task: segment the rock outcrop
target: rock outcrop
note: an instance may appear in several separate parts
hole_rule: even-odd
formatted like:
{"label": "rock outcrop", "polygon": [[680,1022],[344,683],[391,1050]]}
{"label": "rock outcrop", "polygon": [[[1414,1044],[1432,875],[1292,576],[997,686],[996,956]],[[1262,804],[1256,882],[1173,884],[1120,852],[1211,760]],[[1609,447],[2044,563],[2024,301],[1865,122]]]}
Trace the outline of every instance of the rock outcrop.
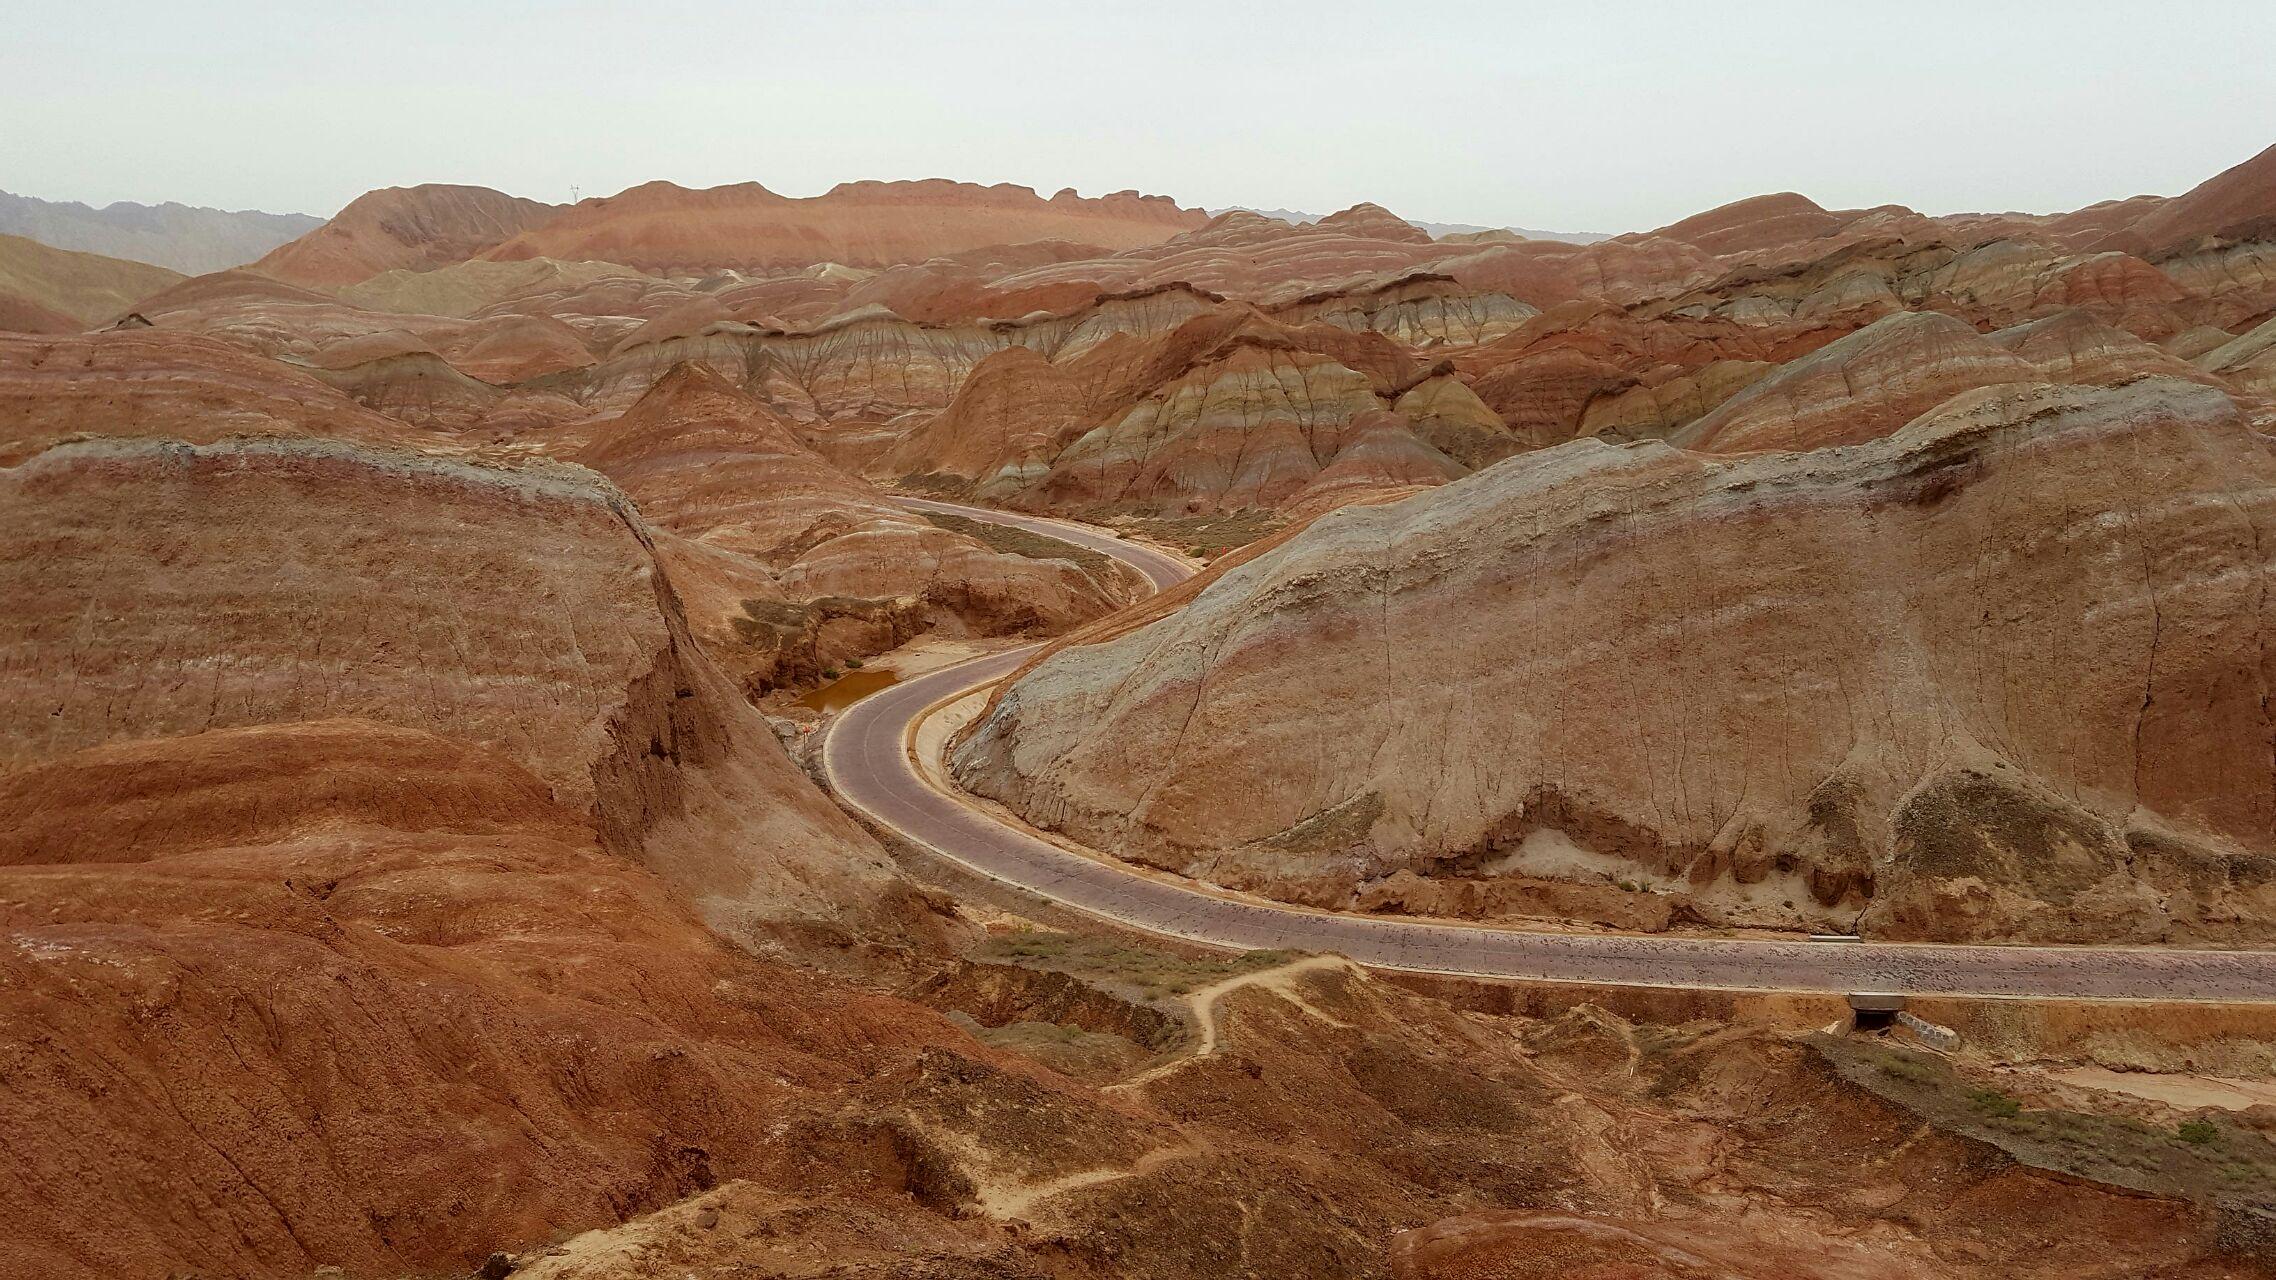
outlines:
{"label": "rock outcrop", "polygon": [[1720,460],[1652,445],[1579,444],[1511,460],[1425,498],[1332,515],[1204,588],[1180,614],[1127,634],[1063,648],[1006,690],[955,759],[959,779],[1046,825],[1129,858],[1306,902],[1472,915],[1561,914],[1629,921],[1638,902],[1717,922],[1847,929],[1911,938],[2267,940],[2276,885],[2276,829],[2262,606],[2271,565],[2260,530],[2276,513],[2276,456],[2216,389],[2150,378],[2113,391],[2024,385],[1973,390],[1888,437],[1854,448]]}
{"label": "rock outcrop", "polygon": [[[1839,1000],[1372,977],[1333,957],[1240,956],[1041,928],[902,879],[942,870],[919,849],[887,853],[808,782],[812,739],[749,704],[913,637],[1056,633],[954,751],[963,782],[1112,855],[1304,904],[1558,926],[1859,931],[1888,939],[2276,944],[2276,759],[2266,607],[2276,515],[2276,240],[2266,239],[2263,157],[2194,191],[2043,216],[1830,209],[1780,194],[1598,244],[1446,237],[1364,204],[1306,226],[1124,194],[1097,200],[949,183],[849,184],[813,200],[655,184],[562,210],[472,187],[377,191],[252,269],[162,281],[118,330],[0,341],[0,1133],[0,1267],[58,1277],[522,1274],[539,1280],[819,1273],[850,1280],[1610,1274],[2065,1280],[2088,1272],[2211,1280],[2263,1267],[2262,1117],[2222,1118],[2204,1145],[2159,1104],[2104,1124],[1990,1064],[2045,1056],[2251,1075],[2271,1060],[2266,1020],[2246,1007],[1965,1009],[1956,1056],[1755,1027],[1825,1027]],[[1134,583],[1093,553],[976,522],[914,515],[864,476],[935,494],[1115,517],[1225,553],[1202,576],[1121,611]],[[0,325],[75,332],[87,319],[0,286]]]}

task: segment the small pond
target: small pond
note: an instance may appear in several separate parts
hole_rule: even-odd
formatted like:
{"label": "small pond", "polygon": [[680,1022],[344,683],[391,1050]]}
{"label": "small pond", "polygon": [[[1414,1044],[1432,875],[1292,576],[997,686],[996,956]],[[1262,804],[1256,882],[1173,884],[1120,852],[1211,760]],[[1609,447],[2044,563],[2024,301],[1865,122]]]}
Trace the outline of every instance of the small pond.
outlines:
{"label": "small pond", "polygon": [[890,670],[872,668],[852,671],[829,683],[814,689],[798,700],[798,705],[825,713],[840,711],[859,699],[897,683],[898,676]]}

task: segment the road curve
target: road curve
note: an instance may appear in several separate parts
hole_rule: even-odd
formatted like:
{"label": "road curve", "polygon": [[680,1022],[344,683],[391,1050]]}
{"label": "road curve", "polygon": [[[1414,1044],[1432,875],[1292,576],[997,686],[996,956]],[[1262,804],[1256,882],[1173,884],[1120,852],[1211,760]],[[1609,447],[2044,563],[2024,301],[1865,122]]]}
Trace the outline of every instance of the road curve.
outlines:
{"label": "road curve", "polygon": [[952,515],[1008,526],[1064,541],[1120,561],[1143,574],[1157,592],[1192,577],[1196,570],[1190,562],[1164,550],[1126,540],[1105,529],[1063,520],[919,498],[896,497],[896,503],[912,511]]}
{"label": "road curve", "polygon": [[[1317,911],[1236,899],[1055,846],[934,787],[918,771],[911,753],[914,727],[928,710],[1005,677],[1035,652],[1030,645],[927,673],[856,702],[833,722],[822,745],[824,770],[840,798],[879,825],[975,871],[1077,910],[1141,930],[1220,947],[1335,952],[1372,967],[1492,978],[1701,989],[2056,998],[2276,1002],[2276,952],[1835,942],[1824,943],[1527,931]],[[1128,543],[1092,527],[924,500],[903,500],[909,506],[1001,522],[1077,543],[1129,563],[1160,588],[1193,572],[1176,556]]]}

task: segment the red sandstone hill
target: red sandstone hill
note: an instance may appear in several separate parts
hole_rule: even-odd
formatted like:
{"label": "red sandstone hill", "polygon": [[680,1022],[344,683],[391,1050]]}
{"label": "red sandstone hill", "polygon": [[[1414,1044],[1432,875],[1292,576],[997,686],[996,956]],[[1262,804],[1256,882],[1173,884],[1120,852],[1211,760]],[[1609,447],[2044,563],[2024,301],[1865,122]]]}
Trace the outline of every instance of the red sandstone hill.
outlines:
{"label": "red sandstone hill", "polygon": [[559,208],[475,185],[423,184],[375,190],[357,198],[321,227],[265,255],[250,269],[291,282],[319,287],[355,284],[385,270],[436,268],[471,257],[542,222]]}
{"label": "red sandstone hill", "polygon": [[[2021,383],[1960,392],[1892,434],[1859,446],[1725,458],[1664,447],[1578,444],[1522,456],[1407,502],[1330,516],[1228,573],[1161,622],[1064,645],[1008,688],[955,758],[958,781],[1039,823],[1135,861],[1314,906],[1644,922],[1676,896],[1701,919],[1948,940],[2268,940],[2272,803],[2268,715],[2257,694],[2264,624],[2255,600],[2272,564],[2254,529],[2276,503],[2276,454],[2219,389],[2154,376],[2111,389]],[[1867,366],[1901,346],[1902,329],[1830,346],[1802,364]],[[1923,348],[1939,369],[1963,364],[1966,328],[1936,317],[1965,337]],[[1810,406],[1802,387],[1756,401]]]}
{"label": "red sandstone hill", "polygon": [[647,183],[614,196],[584,201],[544,225],[515,237],[484,255],[498,260],[540,257],[613,261],[647,270],[798,267],[828,261],[865,267],[909,263],[988,246],[1060,240],[1108,251],[1158,243],[1207,221],[1203,212],[1179,208],[1172,200],[1125,191],[1090,200],[1068,189],[1046,200],[1029,188],[1007,184],[988,186],[934,179],[918,182],[844,182],[820,197],[791,199],[752,182],[693,191],[668,182]]}
{"label": "red sandstone hill", "polygon": [[1805,196],[1790,191],[1747,198],[1710,209],[1647,233],[1638,239],[1661,238],[1677,240],[1717,254],[1742,254],[1828,233],[1844,224],[1849,219],[1828,211]]}
{"label": "red sandstone hill", "polygon": [[2159,202],[2126,228],[2112,233],[2100,246],[2159,256],[2182,250],[2199,237],[2216,236],[2226,239],[2265,239],[2276,233],[2276,146],[2269,147],[2248,160],[2217,175],[2180,196]]}

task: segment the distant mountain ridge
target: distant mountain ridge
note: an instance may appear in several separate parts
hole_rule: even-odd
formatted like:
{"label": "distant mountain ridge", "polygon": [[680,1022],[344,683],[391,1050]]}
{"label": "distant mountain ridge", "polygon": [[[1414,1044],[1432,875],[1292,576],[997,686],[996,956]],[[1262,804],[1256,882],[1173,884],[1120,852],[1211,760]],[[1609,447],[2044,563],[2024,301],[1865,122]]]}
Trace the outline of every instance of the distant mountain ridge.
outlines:
{"label": "distant mountain ridge", "polygon": [[[1473,224],[1433,222],[1415,219],[1403,219],[1436,238],[1456,234],[1473,234],[1506,230],[1528,239],[1557,241],[1574,244],[1590,244],[1612,239],[1611,233],[1553,231],[1511,226],[1495,227]],[[1230,206],[1205,210],[1212,216],[1235,210],[1253,213],[1298,225],[1317,223],[1328,215],[1285,209],[1264,209],[1246,206]]]}
{"label": "distant mountain ridge", "polygon": [[324,219],[305,214],[223,210],[166,202],[155,206],[119,201],[98,209],[82,203],[49,201],[0,191],[0,233],[19,236],[56,248],[157,265],[188,274],[204,274],[246,264],[324,224]]}

